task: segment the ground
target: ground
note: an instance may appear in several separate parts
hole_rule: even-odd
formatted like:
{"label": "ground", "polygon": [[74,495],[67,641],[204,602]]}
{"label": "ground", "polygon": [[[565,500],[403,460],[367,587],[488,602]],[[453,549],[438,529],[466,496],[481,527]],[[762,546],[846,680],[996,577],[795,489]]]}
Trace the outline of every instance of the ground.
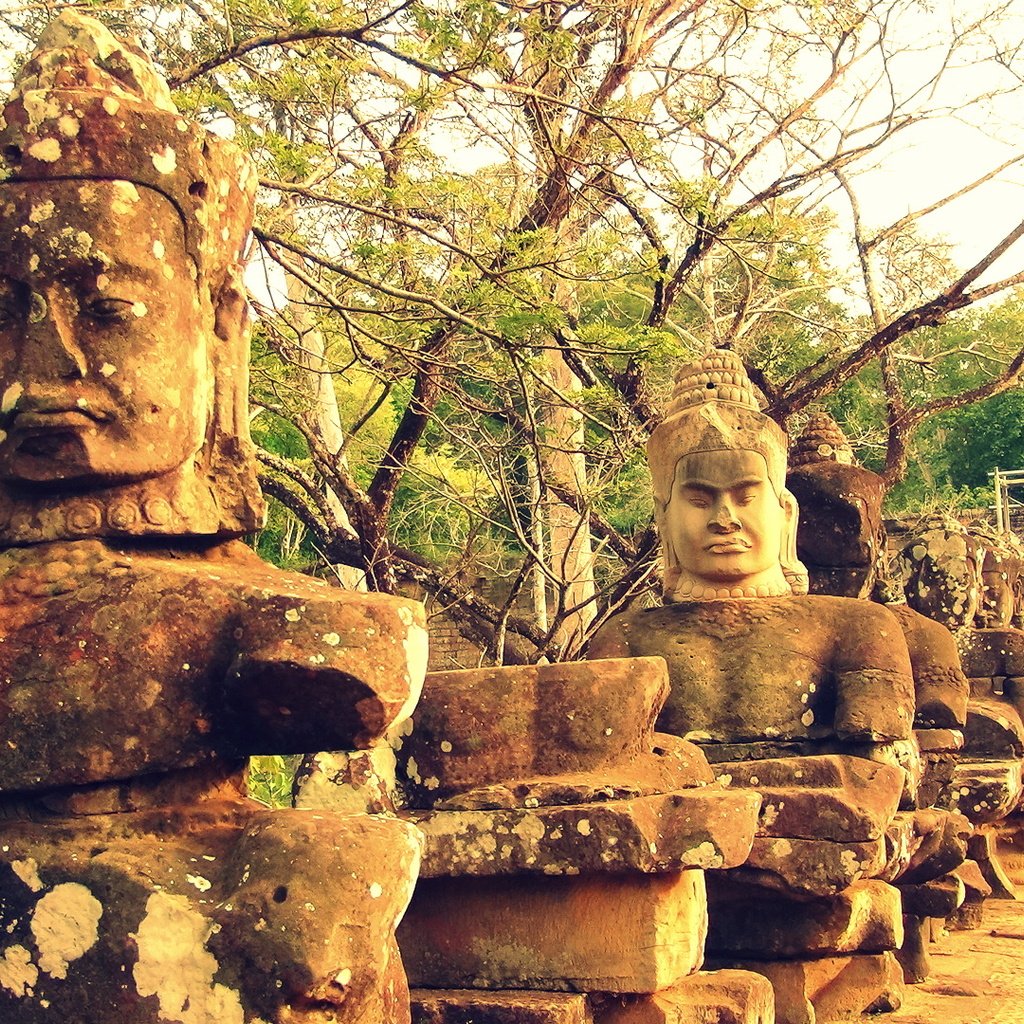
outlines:
{"label": "ground", "polygon": [[982,925],[978,930],[949,933],[931,947],[932,975],[924,984],[907,987],[903,1007],[898,1012],[880,1017],[861,1017],[858,1021],[891,1024],[1024,1024],[1024,902],[987,901]]}

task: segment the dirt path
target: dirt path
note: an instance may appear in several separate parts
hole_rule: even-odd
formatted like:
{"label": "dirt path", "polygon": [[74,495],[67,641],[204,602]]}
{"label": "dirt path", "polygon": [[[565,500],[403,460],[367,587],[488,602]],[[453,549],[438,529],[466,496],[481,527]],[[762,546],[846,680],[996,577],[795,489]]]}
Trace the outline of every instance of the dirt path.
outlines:
{"label": "dirt path", "polygon": [[931,947],[932,976],[921,985],[907,987],[903,1007],[897,1013],[873,1017],[860,1017],[860,1021],[876,1024],[1024,1024],[1024,902],[991,901],[986,904],[984,921],[979,929],[968,932],[953,932]]}

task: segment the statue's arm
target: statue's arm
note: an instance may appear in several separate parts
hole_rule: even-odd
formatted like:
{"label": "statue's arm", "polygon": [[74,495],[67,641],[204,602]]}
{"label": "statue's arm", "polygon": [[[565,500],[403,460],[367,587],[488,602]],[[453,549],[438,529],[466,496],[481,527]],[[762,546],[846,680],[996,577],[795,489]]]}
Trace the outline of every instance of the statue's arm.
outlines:
{"label": "statue's arm", "polygon": [[838,639],[833,668],[836,684],[836,709],[834,725],[837,735],[845,739],[876,742],[907,738],[911,733],[915,707],[914,681],[907,646],[901,625],[887,608],[850,598],[839,612],[836,633]]}
{"label": "statue's arm", "polygon": [[224,683],[225,726],[244,753],[295,753],[364,748],[409,714],[421,691],[427,656],[426,633],[422,608],[418,603],[399,598],[330,590],[323,596],[262,595],[245,603],[236,632],[237,652]]}
{"label": "statue's arm", "polygon": [[588,660],[608,659],[612,658],[631,657],[633,653],[624,627],[625,615],[620,615],[612,618],[602,625],[592,639],[588,647],[586,656]]}

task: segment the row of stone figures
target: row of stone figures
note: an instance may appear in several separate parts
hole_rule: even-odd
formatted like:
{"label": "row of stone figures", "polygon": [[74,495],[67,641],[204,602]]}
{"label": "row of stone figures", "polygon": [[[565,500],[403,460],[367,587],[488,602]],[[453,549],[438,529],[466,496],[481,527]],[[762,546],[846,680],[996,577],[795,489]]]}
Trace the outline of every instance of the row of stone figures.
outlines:
{"label": "row of stone figures", "polygon": [[[263,564],[237,539],[261,521],[246,410],[247,331],[239,259],[251,218],[255,179],[238,150],[181,117],[145,55],[70,9],[44,31],[0,117],[0,1020],[14,1024],[640,1024],[814,1022],[898,1006],[903,979],[923,976],[930,925],[975,906],[993,885],[992,842],[970,847],[1004,798],[1006,757],[963,761],[969,692],[951,632],[911,609],[810,592],[797,521],[798,478],[814,471],[827,487],[842,459],[787,468],[786,437],[763,413],[740,362],[724,351],[684,368],[649,451],[664,558],[666,604],[612,618],[594,640],[588,662],[425,675],[427,638],[421,606],[399,598],[346,592]],[[291,809],[269,810],[245,796],[246,759],[262,753],[308,754]],[[979,672],[993,696],[1012,703],[1011,664]],[[842,578],[849,564],[810,559]]]}

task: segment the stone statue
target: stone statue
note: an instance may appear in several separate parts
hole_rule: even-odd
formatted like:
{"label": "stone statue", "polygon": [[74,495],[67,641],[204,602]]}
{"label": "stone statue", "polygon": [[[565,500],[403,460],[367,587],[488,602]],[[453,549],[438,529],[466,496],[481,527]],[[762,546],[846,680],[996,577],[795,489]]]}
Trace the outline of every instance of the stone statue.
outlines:
{"label": "stone statue", "polygon": [[236,147],[181,117],[149,61],[93,20],[67,9],[42,35],[0,116],[0,642],[0,695],[5,741],[0,759],[0,1017],[10,1022],[55,1020],[251,1024],[285,1021],[409,1022],[408,994],[393,932],[412,892],[420,849],[415,830],[398,820],[268,809],[243,795],[249,755],[369,747],[410,715],[425,672],[426,640],[421,607],[403,599],[350,593],[265,565],[238,538],[261,522],[262,507],[247,428],[247,324],[239,257],[250,226],[255,179]]}
{"label": "stone statue", "polygon": [[786,485],[786,445],[784,432],[761,411],[739,359],[724,350],[680,371],[666,418],[651,436],[648,449],[665,566],[665,607],[628,612],[610,621],[593,640],[589,657],[661,655],[669,662],[673,688],[658,726],[664,731],[701,740],[711,761],[718,759],[713,745],[760,741],[797,743],[803,753],[816,752],[815,743],[836,738],[873,743],[908,738],[913,714],[912,678],[905,644],[893,642],[900,628],[885,608],[807,593],[807,573],[796,557],[797,505]]}
{"label": "stone statue", "polygon": [[886,488],[880,476],[856,464],[852,448],[836,422],[827,413],[817,413],[811,416],[791,451],[786,486],[795,496],[801,510],[797,539],[797,554],[809,570],[810,592],[860,598],[869,596],[879,565],[885,554],[885,534],[882,518],[882,505]]}
{"label": "stone statue", "polygon": [[[797,556],[798,504],[788,485],[785,433],[763,413],[740,360],[722,350],[680,370],[665,420],[653,431],[648,448],[665,568],[665,606],[628,611],[608,622],[591,643],[590,658],[661,655],[669,664],[670,693],[657,728],[699,743],[719,778],[762,793],[762,816],[748,861],[739,868],[709,874],[709,965],[760,971],[775,984],[777,1019],[804,1024],[898,1004],[901,972],[891,956],[904,937],[900,895],[889,882],[897,878],[930,879],[963,860],[965,841],[955,820],[927,827],[917,816],[896,814],[901,801],[915,808],[919,754],[912,733],[916,705],[912,664],[899,620],[886,608],[866,601],[808,593],[807,572]],[[848,980],[861,971],[865,986],[858,988]]]}

